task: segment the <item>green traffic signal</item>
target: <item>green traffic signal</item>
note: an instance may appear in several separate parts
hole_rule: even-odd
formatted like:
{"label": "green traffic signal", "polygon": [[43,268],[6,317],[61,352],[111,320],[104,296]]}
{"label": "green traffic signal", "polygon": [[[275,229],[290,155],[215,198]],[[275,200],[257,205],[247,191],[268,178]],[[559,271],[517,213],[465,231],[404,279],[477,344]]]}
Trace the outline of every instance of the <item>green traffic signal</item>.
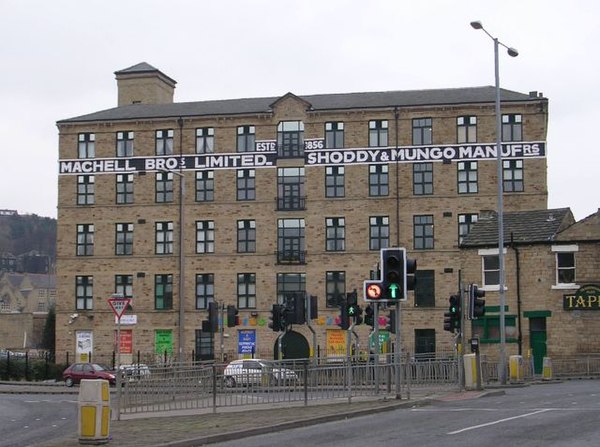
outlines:
{"label": "green traffic signal", "polygon": [[444,330],[451,332],[461,332],[461,310],[460,295],[451,295],[449,299],[449,305],[448,312],[444,313]]}
{"label": "green traffic signal", "polygon": [[404,263],[405,253],[403,248],[383,248],[381,252],[382,278],[385,292],[385,298],[389,300],[399,300],[405,298],[404,293]]}
{"label": "green traffic signal", "polygon": [[397,283],[393,283],[388,286],[389,296],[389,298],[394,299],[399,299],[400,297],[400,287]]}

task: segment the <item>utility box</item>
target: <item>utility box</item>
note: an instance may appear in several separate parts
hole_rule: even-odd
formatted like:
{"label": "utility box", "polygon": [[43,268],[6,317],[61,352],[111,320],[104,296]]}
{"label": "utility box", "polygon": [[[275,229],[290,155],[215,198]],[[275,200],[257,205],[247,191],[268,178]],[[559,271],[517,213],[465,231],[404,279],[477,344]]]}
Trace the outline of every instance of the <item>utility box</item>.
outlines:
{"label": "utility box", "polygon": [[463,357],[464,365],[465,385],[465,389],[469,390],[473,390],[477,389],[477,377],[478,371],[477,358],[476,354],[465,354]]}
{"label": "utility box", "polygon": [[523,357],[520,355],[511,355],[509,358],[509,362],[510,382],[522,382],[524,379],[524,368]]}
{"label": "utility box", "polygon": [[95,445],[108,443],[109,439],[110,411],[110,400],[109,381],[101,379],[83,379],[81,382],[78,401],[78,418],[79,440],[79,444],[93,444]]}

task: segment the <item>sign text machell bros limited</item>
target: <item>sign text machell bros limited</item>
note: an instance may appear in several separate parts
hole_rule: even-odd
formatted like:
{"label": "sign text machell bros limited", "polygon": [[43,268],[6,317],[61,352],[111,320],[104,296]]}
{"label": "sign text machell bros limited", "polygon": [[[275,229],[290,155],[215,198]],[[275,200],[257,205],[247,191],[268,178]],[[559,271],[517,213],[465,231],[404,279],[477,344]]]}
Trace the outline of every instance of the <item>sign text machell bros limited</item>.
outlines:
{"label": "sign text machell bros limited", "polygon": [[[256,143],[257,152],[247,153],[220,153],[162,156],[136,157],[126,157],[59,160],[59,175],[99,174],[149,172],[169,170],[203,170],[251,168],[275,168],[278,156],[274,142],[264,142],[260,141]],[[323,140],[305,140],[304,163],[308,166],[320,166],[366,164],[429,162],[472,160],[488,160],[497,158],[496,146],[492,144],[428,146],[328,149],[323,149]],[[502,148],[502,157],[507,159],[528,158],[542,158],[546,156],[545,142],[520,142],[518,143],[503,143]]]}

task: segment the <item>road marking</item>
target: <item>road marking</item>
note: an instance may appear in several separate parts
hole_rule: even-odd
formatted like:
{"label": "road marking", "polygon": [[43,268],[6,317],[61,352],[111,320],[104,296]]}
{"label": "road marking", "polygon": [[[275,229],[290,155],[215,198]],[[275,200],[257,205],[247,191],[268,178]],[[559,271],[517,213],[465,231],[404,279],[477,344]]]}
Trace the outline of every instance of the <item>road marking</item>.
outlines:
{"label": "road marking", "polygon": [[461,433],[467,431],[473,430],[501,423],[538,414],[552,410],[550,409],[542,409],[537,411],[517,416],[502,419],[483,424],[468,427],[458,430],[446,433],[449,435],[452,435]]}

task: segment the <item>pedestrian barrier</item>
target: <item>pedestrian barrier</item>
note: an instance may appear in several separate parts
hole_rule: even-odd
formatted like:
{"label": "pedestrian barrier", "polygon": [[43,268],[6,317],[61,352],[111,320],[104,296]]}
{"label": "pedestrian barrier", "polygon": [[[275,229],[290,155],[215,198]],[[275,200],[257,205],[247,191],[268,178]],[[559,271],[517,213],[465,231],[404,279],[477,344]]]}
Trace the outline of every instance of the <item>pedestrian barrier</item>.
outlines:
{"label": "pedestrian barrier", "polygon": [[110,399],[109,384],[107,380],[99,379],[82,379],[80,387],[78,401],[78,418],[79,440],[80,444],[103,444],[108,442],[109,438],[110,416]]}
{"label": "pedestrian barrier", "polygon": [[[353,358],[341,363],[329,363],[315,364],[307,359],[273,363],[272,369],[259,372],[239,372],[233,381],[224,376],[224,364],[180,365],[165,367],[149,367],[150,373],[137,379],[125,382],[122,388],[120,410],[123,414],[194,409],[211,409],[216,412],[217,408],[247,405],[272,405],[295,403],[307,405],[320,400],[349,399],[362,396],[393,395],[400,389],[409,395],[411,387],[440,387],[440,390],[458,386],[458,364],[456,359],[430,360],[404,360],[399,364],[393,363],[392,356],[374,358],[367,362],[361,362]],[[293,371],[292,375],[281,376],[282,368]],[[397,373],[399,373],[400,381],[397,386]]]}

